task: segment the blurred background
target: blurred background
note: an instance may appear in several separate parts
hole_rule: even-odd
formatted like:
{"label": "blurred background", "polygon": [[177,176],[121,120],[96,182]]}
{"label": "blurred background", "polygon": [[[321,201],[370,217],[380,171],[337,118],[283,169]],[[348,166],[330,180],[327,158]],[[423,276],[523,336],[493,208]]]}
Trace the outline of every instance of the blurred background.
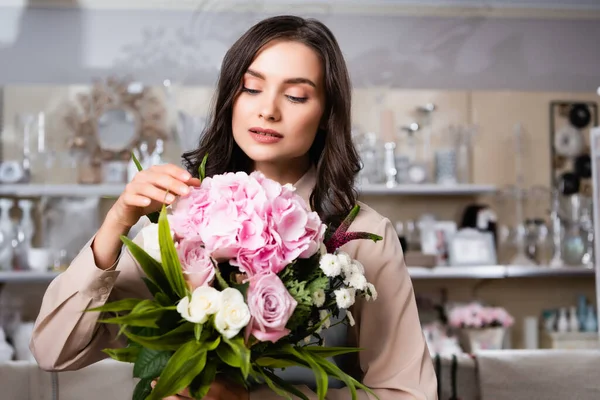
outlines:
{"label": "blurred background", "polygon": [[[586,370],[565,383],[574,399],[592,398],[585,380],[600,364],[597,312],[597,218],[598,103],[600,92],[600,0],[362,0],[264,0],[260,1],[130,0],[1,0],[0,5],[0,345],[0,371],[19,380],[16,370],[36,367],[27,346],[44,291],[53,278],[66,268],[99,226],[107,210],[136,170],[130,156],[133,151],[144,165],[180,161],[181,152],[195,147],[203,130],[223,55],[233,42],[254,23],[269,15],[290,14],[319,18],[334,31],[346,58],[353,83],[353,138],[364,163],[357,183],[361,199],[395,223],[418,302],[422,328],[436,365],[443,397],[500,399],[536,397],[505,394],[506,382],[526,378],[524,386],[550,365],[559,378],[561,366],[573,362]],[[38,390],[22,398],[41,399],[45,389],[57,391],[58,375],[39,372]],[[65,374],[62,398],[77,399],[75,388],[68,396],[65,387],[85,386],[86,377]],[[123,390],[129,390],[131,378],[121,376]],[[114,381],[111,371],[90,366]],[[554,394],[537,393],[538,398],[551,399]],[[505,365],[530,366],[520,370]]]}

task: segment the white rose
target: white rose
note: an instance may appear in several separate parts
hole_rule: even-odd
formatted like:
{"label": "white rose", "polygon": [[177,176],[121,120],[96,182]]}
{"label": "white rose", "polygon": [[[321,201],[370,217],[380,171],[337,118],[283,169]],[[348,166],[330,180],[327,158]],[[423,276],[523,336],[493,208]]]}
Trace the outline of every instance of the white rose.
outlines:
{"label": "white rose", "polygon": [[338,307],[341,308],[346,309],[353,305],[355,301],[355,290],[351,289],[341,288],[342,289],[335,290],[334,293],[336,297],[336,302]]}
{"label": "white rose", "polygon": [[159,231],[159,227],[157,223],[152,223],[142,228],[141,232],[143,240],[143,249],[146,253],[159,262],[161,262],[161,255],[159,243],[159,237],[158,233]]}
{"label": "white rose", "polygon": [[248,306],[244,301],[243,296],[238,290],[231,288],[226,288],[221,294],[221,306],[215,317],[215,327],[217,331],[227,338],[230,339],[237,335],[240,331],[243,328],[249,323],[251,315]]}
{"label": "white rose", "polygon": [[196,288],[191,296],[191,300],[186,296],[177,304],[177,311],[181,314],[183,318],[193,323],[204,323],[208,320],[209,316],[216,313],[220,307],[220,297],[221,293],[213,287],[205,286]]}
{"label": "white rose", "polygon": [[325,293],[323,289],[320,289],[313,293],[313,302],[316,307],[322,307],[325,301]]}
{"label": "white rose", "polygon": [[340,275],[341,271],[341,266],[336,255],[332,254],[325,254],[320,257],[319,265],[322,270],[326,276],[331,277],[335,277]]}

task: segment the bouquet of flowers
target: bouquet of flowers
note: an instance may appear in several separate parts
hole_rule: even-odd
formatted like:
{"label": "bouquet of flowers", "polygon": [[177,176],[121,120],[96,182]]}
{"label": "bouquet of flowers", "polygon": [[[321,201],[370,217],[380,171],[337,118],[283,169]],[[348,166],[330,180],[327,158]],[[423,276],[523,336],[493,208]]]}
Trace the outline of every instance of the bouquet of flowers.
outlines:
{"label": "bouquet of flowers", "polygon": [[502,307],[492,307],[484,306],[476,302],[472,302],[465,305],[452,307],[448,319],[450,327],[466,329],[481,329],[495,327],[509,327],[513,325],[514,321],[513,317]]}
{"label": "bouquet of flowers", "polygon": [[[199,170],[201,185],[169,207],[163,207],[159,215],[148,215],[153,222],[142,229],[143,249],[123,235],[122,240],[145,273],[144,281],[153,299],[132,298],[112,302],[87,311],[102,312],[99,323],[116,324],[128,339],[126,347],[103,350],[113,359],[134,364],[133,375],[140,379],[134,391],[133,399],[161,399],[189,387],[193,398],[202,399],[217,375],[223,374],[247,387],[255,383],[264,383],[277,393],[289,398],[291,394],[306,399],[304,394],[277,376],[275,369],[298,366],[310,369],[315,375],[319,399],[325,399],[329,376],[345,382],[355,400],[357,388],[374,392],[345,373],[327,358],[361,350],[348,347],[324,347],[321,333],[342,310],[351,307],[359,295],[375,301],[378,292],[365,278],[363,265],[337,249],[344,244],[354,239],[381,240],[380,236],[364,232],[348,232],[348,227],[359,212],[356,205],[339,227],[327,227],[290,185],[281,185],[256,172],[249,174],[239,172],[205,177],[206,156]],[[348,310],[343,323],[355,324]],[[151,389],[154,379],[158,383]]]}

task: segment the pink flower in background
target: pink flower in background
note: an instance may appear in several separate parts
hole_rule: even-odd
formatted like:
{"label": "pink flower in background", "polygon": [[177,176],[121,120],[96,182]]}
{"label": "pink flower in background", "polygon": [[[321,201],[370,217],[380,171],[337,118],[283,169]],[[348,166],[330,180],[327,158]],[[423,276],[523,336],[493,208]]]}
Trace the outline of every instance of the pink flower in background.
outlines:
{"label": "pink flower in background", "polygon": [[277,275],[273,273],[264,273],[251,278],[248,290],[248,304],[252,317],[247,329],[247,336],[251,334],[260,341],[270,341],[274,343],[291,332],[285,326],[292,315],[297,305],[296,301],[289,293]]}
{"label": "pink flower in background", "polygon": [[450,326],[457,328],[481,328],[498,326],[509,327],[513,325],[514,320],[503,307],[485,307],[478,303],[471,303],[467,305],[454,307],[450,310],[448,320]]}
{"label": "pink flower in background", "polygon": [[177,247],[177,251],[185,278],[193,291],[195,288],[211,284],[215,276],[215,269],[210,257],[206,250],[202,247],[202,243],[199,237],[196,236],[189,239],[184,239],[180,241]]}

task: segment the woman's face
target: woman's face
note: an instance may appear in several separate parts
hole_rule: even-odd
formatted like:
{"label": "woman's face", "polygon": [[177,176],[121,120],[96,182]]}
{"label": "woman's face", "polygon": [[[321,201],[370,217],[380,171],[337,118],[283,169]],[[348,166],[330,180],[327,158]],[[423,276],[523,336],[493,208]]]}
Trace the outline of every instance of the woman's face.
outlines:
{"label": "woman's face", "polygon": [[324,75],[321,60],[313,50],[302,43],[291,41],[273,41],[262,48],[257,55],[243,77],[242,90],[234,102],[232,124],[234,139],[239,146],[255,163],[255,169],[289,168],[296,164],[305,168],[308,164],[308,152],[314,140],[323,115],[325,104]]}

